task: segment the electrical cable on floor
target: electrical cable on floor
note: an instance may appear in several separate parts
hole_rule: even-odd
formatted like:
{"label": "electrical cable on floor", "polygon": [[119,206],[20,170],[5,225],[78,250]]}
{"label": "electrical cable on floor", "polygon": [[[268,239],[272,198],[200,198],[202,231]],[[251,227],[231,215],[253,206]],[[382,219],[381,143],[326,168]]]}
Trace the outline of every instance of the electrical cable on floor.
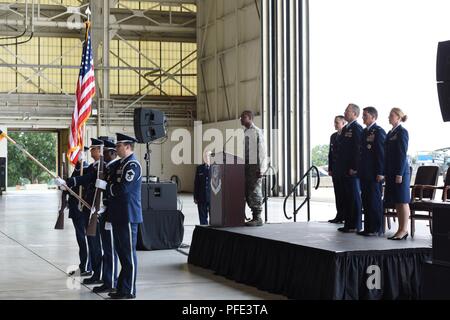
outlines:
{"label": "electrical cable on floor", "polygon": [[189,256],[189,253],[182,250],[180,249],[185,248],[190,248],[190,245],[189,245],[182,243],[179,248],[175,249],[177,252],[186,256]]}

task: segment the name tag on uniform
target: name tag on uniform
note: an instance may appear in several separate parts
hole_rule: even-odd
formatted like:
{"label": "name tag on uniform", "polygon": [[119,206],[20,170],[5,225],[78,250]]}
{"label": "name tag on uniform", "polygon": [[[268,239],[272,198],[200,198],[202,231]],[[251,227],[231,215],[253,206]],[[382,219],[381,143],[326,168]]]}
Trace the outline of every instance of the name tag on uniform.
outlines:
{"label": "name tag on uniform", "polygon": [[396,133],[394,136],[389,139],[390,141],[397,140],[398,136]]}
{"label": "name tag on uniform", "polygon": [[112,230],[112,224],[110,222],[106,222],[105,225],[105,230],[110,231],[108,230]]}
{"label": "name tag on uniform", "polygon": [[376,135],[372,134],[368,136],[366,140],[368,142],[374,142],[375,138],[375,136]]}
{"label": "name tag on uniform", "polygon": [[345,137],[350,138],[352,138],[353,135],[352,132],[347,132],[346,134],[345,132]]}

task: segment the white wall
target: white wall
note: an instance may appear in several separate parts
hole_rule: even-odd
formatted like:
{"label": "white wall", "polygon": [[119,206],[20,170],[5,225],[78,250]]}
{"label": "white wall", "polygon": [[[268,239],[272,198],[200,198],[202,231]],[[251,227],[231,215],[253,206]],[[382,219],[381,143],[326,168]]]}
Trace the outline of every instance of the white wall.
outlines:
{"label": "white wall", "polygon": [[[225,149],[226,152],[243,158],[244,144],[239,142],[232,138],[227,144],[227,129],[237,130],[236,132],[241,131],[243,134],[244,127],[240,124],[240,120],[229,120],[215,123],[211,123],[202,125],[203,136],[207,130],[212,129],[217,129],[222,133],[223,137],[223,142],[220,146],[218,152],[222,151],[223,143],[224,145],[226,142]],[[255,116],[254,121],[255,125],[261,128],[261,124],[262,120],[261,116]],[[208,145],[212,142],[207,141],[203,141],[202,145],[204,150],[206,147],[209,151]]]}
{"label": "white wall", "polygon": [[[7,141],[5,137],[4,139],[0,141],[0,157],[7,157]],[[7,133],[7,128],[0,125],[0,130],[5,131],[3,132]]]}
{"label": "white wall", "polygon": [[[150,148],[151,152],[150,165],[150,175],[156,176],[163,180],[169,180],[172,175],[176,175],[179,177],[181,184],[181,192],[192,192],[193,190],[195,171],[195,165],[191,164],[184,164],[178,165],[174,164],[171,158],[172,149],[177,142],[170,142],[171,133],[178,128],[168,127],[168,135],[169,139],[161,145],[155,144],[151,144]],[[109,136],[116,139],[116,133],[123,133],[134,137],[134,131],[133,127],[101,127],[100,136]],[[142,166],[144,176],[146,173],[146,163],[145,158],[146,148],[146,144],[136,144],[135,153]],[[87,138],[86,145],[90,145],[90,137],[97,137],[97,127],[91,126],[86,128],[86,132]],[[185,127],[185,129],[192,133],[192,128]]]}

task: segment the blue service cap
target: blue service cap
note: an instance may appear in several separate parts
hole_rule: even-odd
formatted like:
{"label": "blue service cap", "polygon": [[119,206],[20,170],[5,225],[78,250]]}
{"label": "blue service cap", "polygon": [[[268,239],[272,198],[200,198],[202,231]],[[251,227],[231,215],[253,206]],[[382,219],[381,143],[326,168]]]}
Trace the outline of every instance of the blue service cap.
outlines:
{"label": "blue service cap", "polygon": [[116,149],[116,145],[113,138],[106,136],[102,136],[98,138],[104,142],[105,149]]}
{"label": "blue service cap", "polygon": [[106,149],[111,150],[115,150],[116,148],[116,144],[114,142],[110,141],[104,141],[105,150]]}
{"label": "blue service cap", "polygon": [[94,138],[91,138],[91,144],[90,148],[94,148],[99,147],[105,144],[104,143],[102,140]]}
{"label": "blue service cap", "polygon": [[117,143],[135,143],[138,141],[134,137],[128,136],[124,134],[118,133],[116,133],[117,139]]}

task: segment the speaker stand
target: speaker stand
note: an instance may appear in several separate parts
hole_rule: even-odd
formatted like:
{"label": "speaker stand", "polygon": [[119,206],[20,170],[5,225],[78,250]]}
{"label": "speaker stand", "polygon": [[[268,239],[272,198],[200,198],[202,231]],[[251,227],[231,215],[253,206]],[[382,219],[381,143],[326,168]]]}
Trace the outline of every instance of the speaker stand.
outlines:
{"label": "speaker stand", "polygon": [[145,158],[144,158],[146,162],[146,183],[148,184],[150,180],[149,181],[150,171],[150,161],[151,155],[150,144],[148,141],[146,144],[146,151]]}

